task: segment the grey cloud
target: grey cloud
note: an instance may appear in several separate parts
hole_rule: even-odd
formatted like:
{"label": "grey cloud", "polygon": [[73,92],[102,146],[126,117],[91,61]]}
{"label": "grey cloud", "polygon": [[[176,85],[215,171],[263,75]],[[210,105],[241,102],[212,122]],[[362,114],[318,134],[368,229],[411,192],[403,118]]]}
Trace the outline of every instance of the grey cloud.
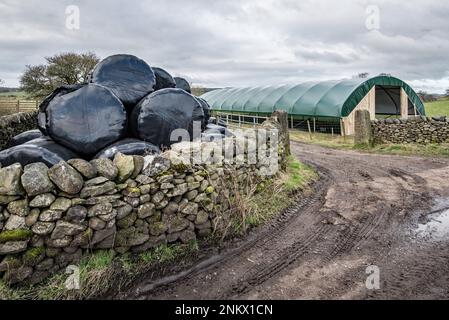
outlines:
{"label": "grey cloud", "polygon": [[[409,81],[419,89],[442,91],[449,82],[449,45],[446,40],[449,36],[449,3],[439,0],[395,2],[385,0],[331,1],[320,0],[210,1],[175,1],[65,0],[16,1],[0,0],[0,76],[9,85],[17,85],[19,76],[26,64],[38,64],[43,62],[43,57],[65,51],[93,51],[103,57],[122,52],[134,54],[144,59],[151,65],[165,67],[171,74],[186,76],[196,85],[215,86],[234,86],[288,83],[309,80],[346,78],[360,72],[378,73],[387,72]],[[65,28],[65,9],[67,5],[78,5],[81,11],[81,30],[72,31]],[[380,12],[380,30],[371,31],[366,28],[366,9],[370,5],[378,5]]]}

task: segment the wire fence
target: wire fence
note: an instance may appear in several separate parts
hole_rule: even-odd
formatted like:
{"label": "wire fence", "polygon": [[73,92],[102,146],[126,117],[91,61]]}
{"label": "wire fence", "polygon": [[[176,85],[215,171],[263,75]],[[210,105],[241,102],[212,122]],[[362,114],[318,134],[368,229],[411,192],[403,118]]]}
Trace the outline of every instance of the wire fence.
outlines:
{"label": "wire fence", "polygon": [[[339,119],[331,119],[308,117],[289,116],[289,125],[290,129],[294,129],[311,133],[324,133],[332,135],[341,135],[344,131],[342,127],[343,125]],[[269,116],[257,114],[242,114],[218,112],[214,111],[213,114],[216,118],[225,122],[228,126],[241,127],[246,127],[251,126],[255,127],[268,119]]]}
{"label": "wire fence", "polygon": [[34,111],[38,108],[39,104],[40,103],[36,100],[31,100],[8,98],[0,98],[0,115],[7,115],[22,112],[27,112]]}

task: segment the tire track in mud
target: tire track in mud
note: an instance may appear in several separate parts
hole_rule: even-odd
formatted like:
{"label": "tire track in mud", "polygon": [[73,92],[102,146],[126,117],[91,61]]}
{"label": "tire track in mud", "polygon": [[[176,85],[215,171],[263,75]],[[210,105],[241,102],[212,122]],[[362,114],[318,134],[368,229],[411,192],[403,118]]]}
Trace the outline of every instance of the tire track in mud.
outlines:
{"label": "tire track in mud", "polygon": [[[385,291],[361,293],[361,297],[371,299],[400,296],[401,292],[410,291],[404,284],[419,285],[424,271],[429,270],[427,281],[442,276],[442,272],[448,269],[449,246],[440,252],[428,248],[425,253],[412,251],[409,258],[398,254],[397,262],[408,266],[408,273],[400,273],[390,259],[394,252],[393,244],[398,245],[402,228],[408,228],[416,222],[417,212],[429,209],[432,199],[433,191],[427,180],[418,174],[429,169],[449,166],[449,160],[436,160],[414,157],[382,156],[327,149],[316,146],[292,143],[292,151],[305,163],[317,168],[320,178],[313,188],[312,194],[299,200],[297,204],[286,210],[269,224],[249,234],[247,239],[238,243],[237,247],[228,249],[218,255],[211,256],[186,271],[156,280],[147,278],[128,290],[126,298],[151,299],[179,298],[200,299],[231,299],[249,296],[256,291],[263,292],[272,290],[272,286],[292,286],[281,281],[282,277],[312,261],[315,267],[332,270],[331,265],[338,261],[347,261],[362,256],[381,265],[389,273],[385,280],[389,283]],[[331,274],[325,274],[315,281],[324,282],[331,281],[341,284],[344,289],[331,288],[328,292],[320,293],[320,298],[335,298],[356,287],[361,277],[344,273],[339,280]],[[307,291],[313,293],[327,285],[305,281],[300,284],[305,288],[300,298],[315,298],[307,295]],[[328,217],[339,217],[341,223],[328,223]],[[446,261],[445,267],[432,267],[431,260],[442,264]],[[390,188],[392,197],[383,198],[388,191],[382,188]],[[348,218],[344,212],[348,207],[351,211]],[[333,187],[333,194],[328,194]]]}
{"label": "tire track in mud", "polygon": [[323,224],[322,226],[318,228],[305,239],[301,241],[296,242],[290,247],[284,250],[279,254],[275,256],[272,263],[265,263],[258,265],[253,269],[242,277],[245,279],[244,283],[235,285],[229,290],[217,298],[219,299],[236,298],[256,286],[264,282],[286,268],[307,252],[317,241],[320,238],[329,231],[330,231],[331,227]]}
{"label": "tire track in mud", "polygon": [[[247,256],[249,251],[262,250],[268,242],[274,242],[274,239],[283,237],[285,229],[290,226],[291,219],[305,218],[306,214],[310,219],[316,211],[322,206],[327,190],[328,185],[332,178],[327,169],[321,167],[317,169],[320,177],[317,183],[313,186],[311,195],[300,200],[292,207],[286,209],[274,220],[266,226],[254,236],[249,238],[245,243],[236,249],[234,249],[217,256],[213,256],[201,262],[189,270],[154,281],[146,282],[141,283],[132,295],[135,299],[143,296],[150,298],[164,292],[165,290],[170,291],[170,285],[176,282],[176,285],[182,285],[202,273],[209,272],[214,269],[222,269],[234,263],[233,259],[240,255]],[[249,272],[256,275],[252,276],[245,274],[250,284],[254,285],[266,278],[265,273],[273,275],[275,270],[279,270],[287,266],[299,256],[307,250],[314,240],[328,231],[324,224],[318,230],[314,230],[306,237],[302,237],[302,241],[295,242],[293,246],[282,251],[282,255],[271,264],[264,263],[263,266],[254,268]],[[234,294],[234,290],[242,294],[245,290],[236,284],[224,297],[228,297]],[[314,217],[314,223],[320,223],[319,216]],[[274,249],[276,253],[279,250]]]}
{"label": "tire track in mud", "polygon": [[[440,243],[421,247],[417,252],[409,252],[406,259],[403,259],[403,253],[398,254],[392,258],[391,262],[380,269],[381,274],[381,290],[371,292],[367,295],[366,299],[436,299],[447,299],[449,295],[449,249],[446,242],[444,245]],[[407,292],[404,287],[409,288]]]}
{"label": "tire track in mud", "polygon": [[[342,234],[341,239],[342,239],[333,251],[325,259],[325,261],[329,262],[333,259],[342,254],[360,246],[366,241],[370,239],[370,235],[388,222],[388,214],[387,208],[382,208],[375,214],[363,217],[361,223],[355,227],[351,228]],[[412,179],[414,187],[426,189],[426,181],[422,178],[414,174],[410,174],[400,169],[391,169],[387,171],[392,174],[392,176],[401,179],[403,183],[408,182],[408,178]],[[397,206],[403,209],[401,210],[409,210],[414,206],[408,203],[407,194],[408,190],[404,188],[401,182],[394,182],[398,191],[399,191],[401,196],[400,198],[401,204]],[[362,174],[363,177],[366,177],[366,174]]]}

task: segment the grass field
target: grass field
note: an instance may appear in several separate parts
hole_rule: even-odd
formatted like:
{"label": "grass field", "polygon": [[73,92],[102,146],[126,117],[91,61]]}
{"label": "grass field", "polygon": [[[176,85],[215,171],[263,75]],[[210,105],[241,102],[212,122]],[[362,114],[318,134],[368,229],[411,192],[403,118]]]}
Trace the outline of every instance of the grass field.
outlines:
{"label": "grass field", "polygon": [[15,98],[26,98],[26,93],[22,91],[17,91],[15,92],[0,92],[0,98],[10,98],[8,97]]}
{"label": "grass field", "polygon": [[448,116],[449,118],[449,99],[442,99],[437,101],[428,103],[425,104],[426,114],[428,116]]}

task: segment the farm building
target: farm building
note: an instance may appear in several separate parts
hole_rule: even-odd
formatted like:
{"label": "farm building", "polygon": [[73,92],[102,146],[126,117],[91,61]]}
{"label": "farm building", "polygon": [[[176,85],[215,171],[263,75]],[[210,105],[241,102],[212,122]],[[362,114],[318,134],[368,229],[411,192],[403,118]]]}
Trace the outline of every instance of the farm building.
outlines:
{"label": "farm building", "polygon": [[425,115],[424,105],[414,90],[402,80],[389,76],[378,76],[370,79],[354,79],[337,81],[309,82],[294,85],[236,88],[225,88],[211,91],[201,96],[207,101],[215,112],[235,116],[235,114],[246,115],[263,115],[270,114],[274,111],[280,109],[287,111],[289,115],[292,127],[312,127],[315,131],[328,132],[333,131],[350,135],[354,133],[354,118],[355,110],[362,109],[369,110],[372,119],[379,117],[399,116],[405,118],[411,115]]}

